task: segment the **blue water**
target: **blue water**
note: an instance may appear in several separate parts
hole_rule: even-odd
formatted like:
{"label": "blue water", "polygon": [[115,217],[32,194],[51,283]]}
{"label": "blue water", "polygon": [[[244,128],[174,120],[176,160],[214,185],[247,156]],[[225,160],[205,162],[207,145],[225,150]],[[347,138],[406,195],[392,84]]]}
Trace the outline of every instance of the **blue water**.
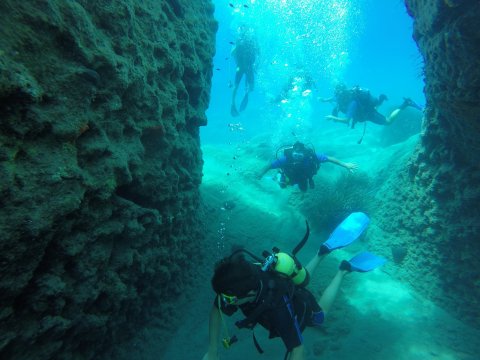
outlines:
{"label": "blue water", "polygon": [[[241,2],[231,2],[224,0],[214,0],[216,18],[219,23],[210,104],[207,114],[209,125],[201,129],[202,144],[221,144],[239,140],[240,131],[242,141],[247,141],[257,135],[269,135],[273,145],[292,141],[292,132],[302,140],[311,141],[308,135],[333,126],[325,122],[324,117],[330,113],[332,105],[318,102],[319,97],[325,98],[332,95],[335,84],[341,81],[350,86],[358,85],[369,89],[373,95],[387,94],[389,101],[378,110],[386,114],[402,102],[402,97],[409,97],[421,104],[425,104],[422,74],[423,62],[412,36],[412,19],[408,16],[403,1],[344,0],[319,1],[315,0],[252,0]],[[236,118],[230,116],[231,88],[229,84],[233,83],[236,64],[230,55],[239,25],[246,25],[254,31],[260,50],[255,81],[255,90],[251,93],[248,108]],[[316,86],[307,97],[299,96],[288,104],[276,104],[272,103],[290,77],[299,68],[308,71],[315,81]],[[381,136],[381,126],[373,125],[375,136]],[[241,87],[237,95],[237,108],[244,94]],[[336,124],[339,133],[346,130]]]}

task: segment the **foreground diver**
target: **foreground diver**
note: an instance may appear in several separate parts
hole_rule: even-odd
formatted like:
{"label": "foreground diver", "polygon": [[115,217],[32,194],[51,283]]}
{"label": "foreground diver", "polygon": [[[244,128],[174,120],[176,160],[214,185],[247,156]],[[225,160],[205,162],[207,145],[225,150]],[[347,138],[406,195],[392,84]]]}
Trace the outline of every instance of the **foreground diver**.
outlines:
{"label": "foreground diver", "polygon": [[[333,110],[331,115],[326,116],[326,119],[347,124],[354,128],[356,123],[369,121],[379,125],[388,125],[392,124],[402,110],[408,107],[413,107],[419,110],[423,109],[410,99],[405,97],[402,104],[391,112],[387,117],[381,114],[377,111],[377,107],[381,105],[384,101],[388,99],[386,95],[382,94],[377,98],[371,95],[369,91],[356,86],[349,90],[344,84],[338,84],[335,89],[334,97],[329,99],[320,99],[324,102],[336,102],[336,106]],[[344,113],[346,117],[339,117],[338,112]]]}
{"label": "foreground diver", "polygon": [[[348,245],[357,239],[368,225],[369,219],[365,213],[353,213],[342,222],[334,231],[304,269],[294,256],[308,239],[309,231],[307,222],[307,232],[301,243],[294,249],[291,256],[276,249],[264,259],[259,258],[245,250],[239,250],[217,263],[212,280],[212,286],[216,294],[210,315],[209,326],[209,341],[208,352],[204,355],[203,360],[218,360],[218,343],[223,322],[225,336],[222,341],[225,348],[229,348],[238,339],[229,336],[223,314],[230,316],[239,309],[247,318],[236,322],[236,327],[253,329],[257,323],[269,331],[270,338],[281,337],[287,351],[284,359],[295,360],[304,360],[304,349],[302,331],[307,327],[320,326],[329,312],[345,275],[353,271],[366,272],[385,264],[386,260],[367,252],[361,253],[348,261],[342,261],[336,274],[318,301],[306,287],[310,278],[322,259],[332,251]],[[253,334],[253,340],[258,352],[263,353],[261,347]],[[250,255],[256,262],[248,262],[240,252]]]}
{"label": "foreground diver", "polygon": [[271,169],[280,169],[280,174],[279,183],[280,187],[284,188],[288,185],[293,185],[297,184],[301,191],[305,192],[307,189],[307,182],[312,190],[314,186],[313,176],[317,173],[321,163],[326,162],[330,162],[345,168],[351,172],[357,169],[357,165],[353,163],[345,163],[333,157],[322,154],[318,154],[311,148],[306,147],[304,144],[297,141],[293,146],[284,149],[284,155],[266,166],[257,177],[260,178]]}

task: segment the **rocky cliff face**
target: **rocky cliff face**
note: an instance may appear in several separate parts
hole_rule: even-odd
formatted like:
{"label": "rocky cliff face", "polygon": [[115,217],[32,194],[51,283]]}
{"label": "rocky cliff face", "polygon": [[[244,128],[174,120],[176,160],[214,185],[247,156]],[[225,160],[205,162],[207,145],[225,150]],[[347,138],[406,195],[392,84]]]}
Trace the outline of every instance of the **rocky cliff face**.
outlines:
{"label": "rocky cliff face", "polygon": [[[5,359],[90,358],[124,358],[123,354],[147,326],[168,329],[184,284],[193,278],[192,264],[198,261],[201,234],[197,212],[202,169],[198,127],[206,123],[204,112],[208,104],[216,27],[213,17],[213,7],[209,0],[181,0],[15,1],[5,0],[0,3],[0,172],[2,180],[0,184],[0,356]],[[152,318],[162,318],[162,324],[152,324]]]}
{"label": "rocky cliff face", "polygon": [[408,254],[399,275],[412,283],[415,288],[467,322],[480,327],[480,242],[480,87],[480,29],[477,24],[480,13],[480,2],[474,1],[406,0],[407,8],[415,20],[414,37],[425,60],[426,95],[428,100],[421,143],[403,172],[392,177],[379,194],[380,201],[377,216],[384,231],[395,235],[392,241],[408,249]]}
{"label": "rocky cliff face", "polygon": [[[159,342],[176,312],[175,304],[185,286],[194,276],[191,263],[198,263],[201,235],[197,212],[202,163],[199,145],[198,126],[206,123],[204,111],[208,103],[215,30],[212,7],[209,0],[25,1],[0,1],[0,205],[0,357],[20,359],[71,358],[123,358],[142,353],[142,347],[133,348],[139,337],[148,336],[139,329],[156,329]],[[480,208],[479,66],[480,32],[478,22],[480,6],[477,1],[406,0],[410,12],[415,19],[415,38],[424,56],[428,103],[421,145],[400,174],[392,176],[378,195],[377,218],[384,234],[392,234],[391,243],[409,249],[397,275],[411,282],[417,289],[468,321],[480,325],[480,264]]]}

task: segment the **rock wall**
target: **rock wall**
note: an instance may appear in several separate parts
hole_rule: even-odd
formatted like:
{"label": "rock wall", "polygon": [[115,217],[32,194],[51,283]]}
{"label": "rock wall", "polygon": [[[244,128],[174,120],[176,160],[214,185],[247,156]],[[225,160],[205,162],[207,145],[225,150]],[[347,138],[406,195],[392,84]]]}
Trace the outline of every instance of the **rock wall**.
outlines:
{"label": "rock wall", "polygon": [[390,241],[393,247],[402,247],[409,252],[398,271],[398,276],[412,283],[415,288],[438,303],[461,319],[479,327],[480,323],[480,193],[480,31],[478,24],[480,13],[480,2],[474,1],[406,0],[408,11],[414,18],[414,37],[425,60],[425,91],[428,102],[424,120],[421,143],[414,155],[406,164],[403,171],[390,177],[378,195],[379,199],[377,217],[385,236],[379,242]]}
{"label": "rock wall", "polygon": [[[132,349],[149,326],[160,334],[174,325],[175,303],[181,299],[183,286],[194,279],[192,266],[199,261],[201,232],[197,214],[202,168],[198,126],[206,124],[204,112],[208,104],[217,24],[213,19],[213,6],[209,0],[77,0],[24,1],[2,0],[0,4],[0,196],[0,357],[4,359],[125,358],[159,358],[141,353],[142,346]],[[156,338],[159,348],[163,339]]]}

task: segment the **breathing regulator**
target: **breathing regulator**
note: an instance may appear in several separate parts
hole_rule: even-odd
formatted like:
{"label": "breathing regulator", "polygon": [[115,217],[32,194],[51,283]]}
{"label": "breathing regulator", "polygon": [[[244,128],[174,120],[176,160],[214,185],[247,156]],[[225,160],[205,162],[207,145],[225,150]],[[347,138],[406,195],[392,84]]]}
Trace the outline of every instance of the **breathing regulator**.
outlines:
{"label": "breathing regulator", "polygon": [[262,265],[262,271],[274,271],[283,275],[291,279],[295,285],[300,286],[307,286],[309,278],[306,270],[297,259],[294,255],[292,256],[284,252],[280,252],[280,248],[274,247],[271,253],[264,251],[262,255],[266,258],[266,259]]}

